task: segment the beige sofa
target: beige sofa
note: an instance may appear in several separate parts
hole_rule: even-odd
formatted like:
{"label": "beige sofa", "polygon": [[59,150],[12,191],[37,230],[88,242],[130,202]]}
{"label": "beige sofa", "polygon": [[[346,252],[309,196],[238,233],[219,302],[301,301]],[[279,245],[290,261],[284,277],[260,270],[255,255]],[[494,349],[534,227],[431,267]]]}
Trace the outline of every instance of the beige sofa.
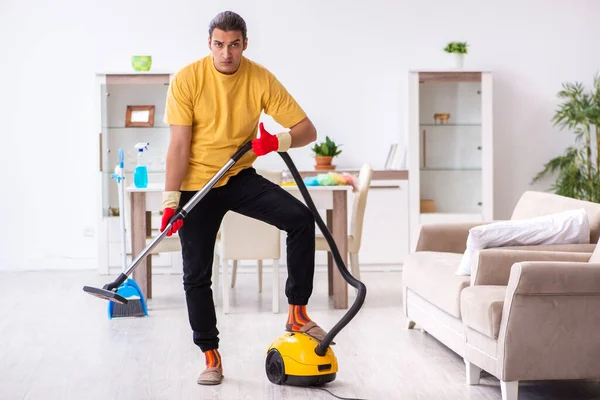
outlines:
{"label": "beige sofa", "polygon": [[[422,227],[416,251],[407,257],[403,269],[403,287],[404,309],[409,329],[417,325],[435,337],[465,359],[467,367],[467,383],[478,383],[479,370],[483,369],[500,379],[504,399],[516,399],[519,380],[565,379],[580,379],[600,376],[600,265],[589,263],[600,235],[600,204],[581,201],[551,194],[530,191],[523,194],[514,210],[511,219],[524,219],[582,207],[587,210],[590,226],[590,244],[564,245],[520,246],[482,250],[474,257],[471,277],[454,275],[465,250],[469,228],[482,223],[458,223],[426,225]],[[599,251],[591,261],[600,262]]]}

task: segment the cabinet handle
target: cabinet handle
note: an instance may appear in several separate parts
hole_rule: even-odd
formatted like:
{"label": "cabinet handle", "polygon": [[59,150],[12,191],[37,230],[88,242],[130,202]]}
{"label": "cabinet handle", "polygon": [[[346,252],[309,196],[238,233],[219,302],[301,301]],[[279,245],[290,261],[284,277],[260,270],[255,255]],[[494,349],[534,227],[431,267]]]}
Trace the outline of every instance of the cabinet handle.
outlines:
{"label": "cabinet handle", "polygon": [[426,149],[426,131],[424,128],[423,133],[423,151],[422,149],[423,155],[423,168],[426,168],[427,164],[426,163],[426,156],[427,158]]}
{"label": "cabinet handle", "polygon": [[102,168],[103,163],[103,159],[102,142],[102,133],[99,133],[99,171],[102,172],[103,170],[103,166]]}
{"label": "cabinet handle", "polygon": [[478,146],[477,148],[478,150],[482,150],[482,146]]}
{"label": "cabinet handle", "polygon": [[399,185],[384,185],[380,186],[370,186],[369,188],[370,190],[375,189],[401,189],[401,186]]}
{"label": "cabinet handle", "polygon": [[478,202],[478,206],[482,206],[482,202]]}

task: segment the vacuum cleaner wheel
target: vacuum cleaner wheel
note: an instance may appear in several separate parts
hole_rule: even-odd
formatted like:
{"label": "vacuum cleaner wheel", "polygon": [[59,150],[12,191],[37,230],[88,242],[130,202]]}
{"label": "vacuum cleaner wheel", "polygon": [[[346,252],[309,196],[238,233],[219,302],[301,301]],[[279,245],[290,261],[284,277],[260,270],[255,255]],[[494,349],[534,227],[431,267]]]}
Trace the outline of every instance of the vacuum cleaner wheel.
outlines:
{"label": "vacuum cleaner wheel", "polygon": [[270,382],[281,385],[285,383],[286,379],[284,364],[282,357],[278,350],[272,348],[268,353],[266,359],[265,367],[267,376]]}
{"label": "vacuum cleaner wheel", "polygon": [[86,292],[97,297],[117,303],[122,304],[127,304],[128,300],[120,295],[114,292],[108,290],[96,288],[88,286],[84,286],[83,289]]}

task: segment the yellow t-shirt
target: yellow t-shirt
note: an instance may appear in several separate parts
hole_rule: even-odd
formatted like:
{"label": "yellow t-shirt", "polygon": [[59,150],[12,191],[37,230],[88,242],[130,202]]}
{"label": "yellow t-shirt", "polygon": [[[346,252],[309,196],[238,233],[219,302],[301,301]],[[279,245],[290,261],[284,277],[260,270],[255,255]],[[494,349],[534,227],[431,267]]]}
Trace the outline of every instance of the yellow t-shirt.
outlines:
{"label": "yellow t-shirt", "polygon": [[[259,118],[263,110],[282,126],[288,128],[298,123],[307,116],[304,111],[271,72],[259,64],[243,57],[238,71],[230,75],[222,74],[214,67],[212,54],[185,67],[176,73],[168,89],[164,122],[171,125],[192,126],[192,135],[188,169],[181,186],[181,191],[193,191],[201,189],[231,158],[234,153],[244,144],[257,137]],[[233,176],[243,169],[250,167],[256,158],[254,151],[249,151],[231,168],[215,186],[222,186]]]}

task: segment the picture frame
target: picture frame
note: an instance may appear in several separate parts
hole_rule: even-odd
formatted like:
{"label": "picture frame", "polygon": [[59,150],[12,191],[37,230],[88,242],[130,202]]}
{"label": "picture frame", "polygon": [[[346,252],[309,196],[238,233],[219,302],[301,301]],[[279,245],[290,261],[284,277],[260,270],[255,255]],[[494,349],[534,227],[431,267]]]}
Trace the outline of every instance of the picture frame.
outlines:
{"label": "picture frame", "polygon": [[153,127],[154,125],[155,105],[128,105],[126,112],[125,127]]}

